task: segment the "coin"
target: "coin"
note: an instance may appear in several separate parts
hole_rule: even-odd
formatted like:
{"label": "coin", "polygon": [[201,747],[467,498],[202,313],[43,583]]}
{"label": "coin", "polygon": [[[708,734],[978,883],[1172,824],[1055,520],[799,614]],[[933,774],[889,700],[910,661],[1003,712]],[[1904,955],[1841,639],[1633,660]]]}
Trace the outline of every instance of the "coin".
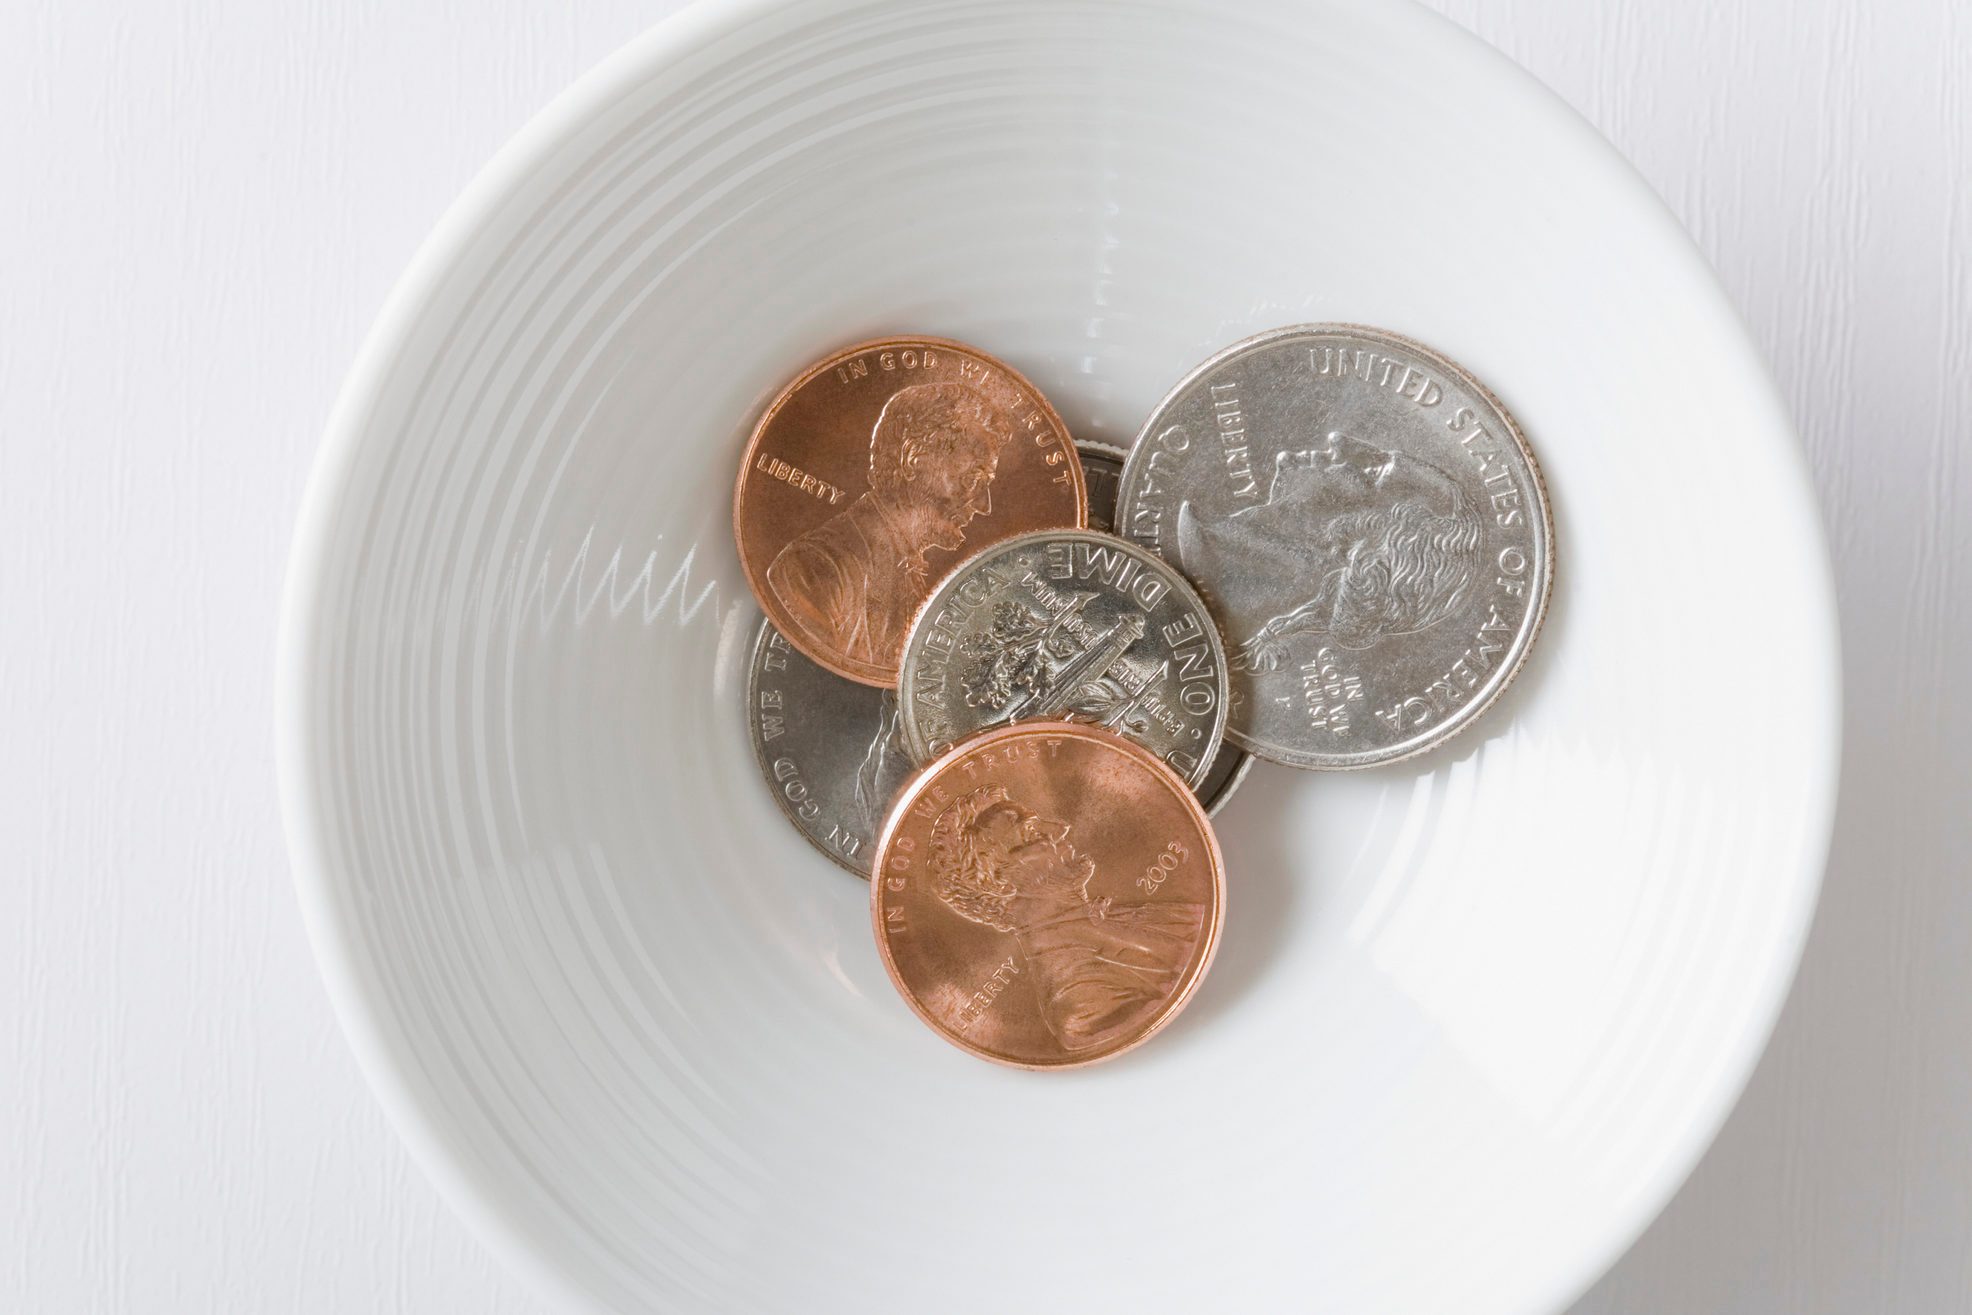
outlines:
{"label": "coin", "polygon": [[[1103,532],[1113,532],[1113,514],[1123,465],[1128,449],[1089,440],[1077,440],[1076,444],[1081,460],[1088,493],[1088,528]],[[1216,816],[1247,775],[1254,760],[1252,756],[1229,741],[1222,741],[1197,792],[1209,815]]]}
{"label": "coin", "polygon": [[1256,758],[1223,739],[1212,758],[1203,780],[1195,789],[1209,816],[1216,817],[1249,773]]}
{"label": "coin", "polygon": [[1114,532],[1113,519],[1123,464],[1128,452],[1124,449],[1086,440],[1077,440],[1076,445],[1082,464],[1087,492],[1087,527],[1107,533]]}
{"label": "coin", "polygon": [[769,405],[745,449],[734,497],[734,527],[742,568],[761,607],[793,645],[830,671],[870,685],[895,686],[905,630],[932,587],[963,555],[1030,529],[1084,525],[1085,489],[1079,461],[1061,419],[1037,390],[1009,366],[965,344],[927,337],[898,337],[850,346],[810,366]]}
{"label": "coin", "polygon": [[853,682],[828,671],[794,649],[769,620],[762,620],[751,652],[746,687],[749,732],[757,762],[774,801],[804,839],[838,865],[867,880],[874,843],[889,806],[915,769],[899,735],[896,693]]}
{"label": "coin", "polygon": [[979,730],[1026,720],[1077,721],[1112,729],[1148,747],[1195,787],[1203,782],[1223,734],[1227,712],[1227,667],[1216,626],[1198,595],[1178,572],[1148,552],[1115,537],[1086,530],[1042,530],[1006,541],[970,557],[937,586],[912,627],[904,651],[898,697],[903,740],[913,759],[922,764]]}
{"label": "coin", "polygon": [[1476,719],[1512,680],[1539,631],[1551,589],[1553,525],[1546,492],[1532,451],[1505,407],[1468,372],[1427,347],[1381,330],[1342,324],[1281,328],[1235,344],[1196,368],[1154,410],[1125,465],[1117,514],[1122,533],[1180,567],[1218,617],[1233,670],[1228,737],[1258,756],[1305,768],[1353,768],[1394,761],[1432,748]]}
{"label": "coin", "polygon": [[[838,866],[867,880],[875,839],[889,805],[915,770],[902,742],[896,692],[851,681],[821,667],[792,646],[770,621],[762,618],[751,649],[745,690],[750,738],[763,780],[779,808],[801,836]],[[1121,462],[1120,451],[1077,442],[1087,483],[1090,521],[1107,528]],[[1243,781],[1254,759],[1222,741],[1196,793],[1213,816]]]}
{"label": "coin", "polygon": [[1185,782],[1146,750],[1109,732],[1077,724],[1025,723],[983,734],[934,762],[908,786],[890,814],[879,842],[871,908],[879,950],[892,980],[913,1010],[945,1039],[982,1058],[1026,1068],[1067,1067],[1109,1058],[1146,1040],[1182,1008],[1210,964],[1224,916],[1223,862],[1209,822]]}

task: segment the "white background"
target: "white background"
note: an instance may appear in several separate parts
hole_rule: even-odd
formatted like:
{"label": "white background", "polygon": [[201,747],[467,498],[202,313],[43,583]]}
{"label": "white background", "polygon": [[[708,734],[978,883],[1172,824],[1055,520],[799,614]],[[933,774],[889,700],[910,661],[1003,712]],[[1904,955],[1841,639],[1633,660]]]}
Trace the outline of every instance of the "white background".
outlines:
{"label": "white background", "polygon": [[[670,0],[391,4],[315,0],[11,2],[0,21],[0,933],[0,1310],[30,1312],[538,1312],[544,1308],[469,1237],[406,1158],[346,1052],[304,942],[278,822],[271,765],[273,630],[291,522],[334,391],[389,287],[439,213],[511,131],[593,62],[678,5]],[[1577,1309],[1581,1312],[1946,1312],[1972,1309],[1972,720],[1972,77],[1972,6],[1947,0],[1434,0],[1543,78],[1612,138],[1682,217],[1744,312],[1796,414],[1819,487],[1841,589],[1847,671],[1843,794],[1826,891],[1799,981],[1770,1051],[1719,1142],[1664,1217]],[[1656,498],[1708,477],[1706,454],[1668,432],[1638,483]],[[1664,617],[1662,661],[1703,663],[1705,638]],[[1754,725],[1792,715],[1750,687],[1742,713]]]}

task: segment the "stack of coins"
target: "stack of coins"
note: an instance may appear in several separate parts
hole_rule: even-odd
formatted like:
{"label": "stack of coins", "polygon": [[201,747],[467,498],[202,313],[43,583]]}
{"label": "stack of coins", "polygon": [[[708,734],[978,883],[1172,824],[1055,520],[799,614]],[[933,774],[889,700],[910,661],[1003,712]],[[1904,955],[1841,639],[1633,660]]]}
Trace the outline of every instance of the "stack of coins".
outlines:
{"label": "stack of coins", "polygon": [[1538,632],[1551,589],[1553,525],[1546,492],[1527,440],[1497,398],[1459,366],[1412,340],[1357,325],[1282,327],[1230,346],[1191,371],[1153,411],[1128,451],[1075,442],[1040,391],[1004,362],[949,339],[894,338],[852,346],[818,361],[785,388],[758,422],[743,458],[733,508],[740,562],[764,612],[746,680],[749,728],[766,787],[802,836],[838,865],[869,879],[876,948],[905,1001],[938,1034],[978,1057],[1036,1070],[1094,1063],[1140,1044],[1178,1013],[1207,970],[1223,923],[1226,876],[1210,820],[1258,759],[1303,769],[1356,769],[1428,751],[1479,717],[1514,677]]}

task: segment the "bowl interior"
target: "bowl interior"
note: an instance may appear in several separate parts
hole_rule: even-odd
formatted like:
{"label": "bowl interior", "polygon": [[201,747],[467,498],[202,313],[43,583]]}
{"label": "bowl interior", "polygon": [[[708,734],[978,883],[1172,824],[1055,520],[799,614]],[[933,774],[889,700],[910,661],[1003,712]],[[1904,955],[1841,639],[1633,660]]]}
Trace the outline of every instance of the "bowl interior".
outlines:
{"label": "bowl interior", "polygon": [[[630,1309],[1128,1309],[1525,1310],[1562,1302],[1624,1247],[1703,1150],[1765,1039],[1812,907],[1831,798],[1835,659],[1824,553],[1787,422],[1711,276],[1645,188],[1590,130],[1505,61],[1423,10],[1386,4],[952,0],[921,4],[827,1],[695,9],[609,63],[548,112],[496,162],[422,255],[349,384],[299,538],[284,655],[284,781],[303,893],[337,1002],[387,1102],[457,1203],[540,1280],[597,1306]],[[1259,767],[1217,820],[1230,872],[1221,955],[1186,1014],[1142,1051],[1088,1071],[1034,1076],[974,1062],[925,1031],[891,990],[870,940],[866,887],[817,856],[782,821],[755,774],[739,705],[755,612],[730,545],[729,493],[746,431],[778,385],[831,346],[890,332],[969,339],[1028,373],[1081,437],[1126,444],[1160,394],[1209,352],[1253,330],[1311,319],[1384,324],[1460,359],[1514,410],[1543,464],[1556,508],[1558,580],[1546,631],[1516,686],[1477,727],[1425,759],[1352,775]]]}

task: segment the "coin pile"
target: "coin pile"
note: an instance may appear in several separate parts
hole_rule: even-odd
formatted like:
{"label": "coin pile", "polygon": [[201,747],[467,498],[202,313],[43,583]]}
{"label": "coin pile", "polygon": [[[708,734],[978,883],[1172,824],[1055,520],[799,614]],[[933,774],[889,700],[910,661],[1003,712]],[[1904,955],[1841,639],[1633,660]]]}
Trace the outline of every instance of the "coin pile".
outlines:
{"label": "coin pile", "polygon": [[1128,451],[1074,441],[1048,400],[1006,363],[962,343],[920,336],[862,343],[821,359],[785,388],[755,426],[733,500],[739,558],[765,616],[752,651],[745,697],[756,756],[774,800],[807,841],[839,865],[868,879],[877,949],[905,1002],[940,1035],[978,1057],[1037,1070],[1087,1064],[1137,1046],[1177,1014],[1207,970],[1223,923],[1226,879],[1211,820],[1257,759],[1312,770],[1389,764],[1434,747],[1481,715],[1514,676],[1538,632],[1551,588],[1553,521],[1528,442],[1496,398],[1464,369],[1420,344],[1378,329],[1330,324],[1286,327],[1235,343],[1193,369],[1153,411]]}

